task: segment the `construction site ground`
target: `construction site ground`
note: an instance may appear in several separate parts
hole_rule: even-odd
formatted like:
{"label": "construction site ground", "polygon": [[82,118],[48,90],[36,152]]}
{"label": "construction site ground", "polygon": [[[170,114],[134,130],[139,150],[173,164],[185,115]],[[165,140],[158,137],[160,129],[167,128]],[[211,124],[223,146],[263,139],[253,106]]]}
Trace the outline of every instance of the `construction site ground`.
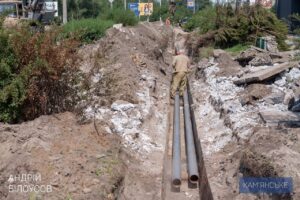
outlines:
{"label": "construction site ground", "polygon": [[[171,61],[176,45],[183,46],[188,38],[188,34],[179,29],[164,25],[159,22],[151,23],[145,22],[133,27],[118,27],[109,29],[105,37],[93,44],[82,46],[78,52],[80,59],[80,73],[77,74],[80,84],[76,85],[78,101],[75,111],[40,117],[34,120],[14,125],[0,124],[0,199],[7,200],[41,199],[104,200],[157,200],[214,199],[218,200],[285,199],[300,199],[300,155],[299,128],[277,124],[269,124],[263,121],[260,112],[264,110],[287,112],[287,106],[282,102],[287,88],[279,82],[288,74],[300,74],[299,65],[275,75],[276,79],[255,83],[238,85],[234,83],[245,70],[229,55],[216,55],[208,59],[194,60],[192,67],[193,71],[189,76],[190,90],[194,101],[192,107],[194,112],[198,135],[197,142],[200,179],[197,187],[189,187],[187,180],[185,147],[182,146],[182,185],[180,189],[175,191],[171,189],[173,114],[173,105],[169,97],[169,92],[172,73]],[[292,177],[294,182],[294,194],[279,196],[244,194],[239,193],[239,178],[244,176],[281,177]],[[9,192],[10,185],[32,185],[30,184],[51,186],[51,192],[40,193],[32,192]],[[9,177],[23,174],[41,174],[40,182],[28,181],[11,181]],[[184,124],[181,118],[182,145],[184,144]]]}

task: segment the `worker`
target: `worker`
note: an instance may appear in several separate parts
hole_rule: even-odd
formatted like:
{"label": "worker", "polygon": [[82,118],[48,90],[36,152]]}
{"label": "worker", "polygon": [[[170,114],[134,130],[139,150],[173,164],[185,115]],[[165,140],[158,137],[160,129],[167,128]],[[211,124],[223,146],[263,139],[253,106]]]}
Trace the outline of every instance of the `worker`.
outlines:
{"label": "worker", "polygon": [[168,27],[169,26],[171,25],[170,19],[171,18],[167,17],[165,23]]}
{"label": "worker", "polygon": [[189,70],[190,64],[190,59],[185,55],[185,51],[184,49],[180,49],[176,51],[176,55],[173,59],[172,66],[174,70],[173,73],[171,88],[171,98],[174,98],[177,90],[179,90],[180,97],[181,96],[183,96],[184,91],[186,87],[187,81],[187,74]]}

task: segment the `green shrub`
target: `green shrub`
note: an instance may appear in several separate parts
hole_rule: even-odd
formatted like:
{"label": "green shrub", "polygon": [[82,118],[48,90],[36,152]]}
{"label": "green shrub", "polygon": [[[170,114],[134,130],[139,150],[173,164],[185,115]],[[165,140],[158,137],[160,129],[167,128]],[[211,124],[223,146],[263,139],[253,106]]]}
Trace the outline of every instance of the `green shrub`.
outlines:
{"label": "green shrub", "polygon": [[248,49],[249,47],[249,45],[237,44],[239,45],[236,45],[232,47],[225,49],[225,51],[232,53],[239,53]]}
{"label": "green shrub", "polygon": [[276,17],[276,15],[269,10],[258,5],[254,6],[243,6],[237,11],[233,9],[229,4],[225,6],[211,7],[207,7],[193,16],[185,26],[185,30],[191,31],[199,28],[199,34],[204,34],[210,32],[214,32],[214,42],[216,47],[228,48],[240,44],[254,44],[257,38],[262,36],[271,35],[275,36],[280,50],[286,50],[287,48],[285,41],[288,31],[287,25]]}
{"label": "green shrub", "polygon": [[209,6],[207,7],[201,11],[197,12],[184,26],[184,29],[187,31],[191,31],[197,28],[199,28],[200,34],[203,34],[209,31],[210,30],[214,30],[216,27],[216,23],[215,25],[216,19],[216,15],[215,8],[211,6]]}
{"label": "green shrub", "polygon": [[68,93],[71,89],[68,82],[69,78],[67,74],[77,70],[70,69],[70,66],[74,66],[74,62],[77,60],[74,56],[74,49],[78,46],[78,42],[68,39],[58,41],[58,37],[60,30],[53,29],[49,31],[41,33],[31,32],[26,28],[21,28],[9,32],[0,30],[0,111],[0,121],[15,123],[21,120],[31,120],[41,115],[68,110],[66,100]]}
{"label": "green shrub", "polygon": [[133,26],[137,24],[138,23],[138,19],[137,18],[133,12],[129,10],[125,10],[122,8],[116,8],[112,10],[110,10],[101,15],[100,18],[106,20],[111,20],[115,22],[116,23],[121,23],[125,26]]}
{"label": "green shrub", "polygon": [[89,43],[100,38],[105,35],[105,31],[113,25],[115,23],[112,21],[106,20],[102,20],[97,18],[95,19],[88,19],[74,20],[69,22],[63,26],[63,33],[64,37],[73,37],[85,43]]}
{"label": "green shrub", "polygon": [[171,17],[171,19],[172,23],[176,23],[175,24],[179,23],[182,19],[187,18],[188,18],[192,17],[193,13],[192,10],[186,8],[186,6],[180,5],[176,7],[176,11],[174,17]]}
{"label": "green shrub", "polygon": [[158,3],[154,3],[154,9],[152,14],[149,18],[149,20],[150,22],[159,21],[161,16],[163,21],[167,18],[169,13],[168,12],[168,5],[166,3],[162,4],[161,8],[160,5]]}

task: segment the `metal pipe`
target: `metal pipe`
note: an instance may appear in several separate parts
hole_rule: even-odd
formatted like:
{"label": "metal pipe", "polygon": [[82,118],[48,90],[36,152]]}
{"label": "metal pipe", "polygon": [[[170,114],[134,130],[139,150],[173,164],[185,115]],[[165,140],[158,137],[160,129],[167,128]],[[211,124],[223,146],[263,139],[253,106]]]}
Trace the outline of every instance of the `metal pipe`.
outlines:
{"label": "metal pipe", "polygon": [[184,93],[184,110],[185,130],[185,136],[187,155],[188,169],[188,173],[190,182],[195,183],[197,182],[199,178],[198,167],[196,156],[195,144],[194,139],[192,127],[190,111],[190,107],[189,102],[187,90],[185,90]]}
{"label": "metal pipe", "polygon": [[178,92],[176,92],[175,99],[174,108],[173,127],[173,151],[172,168],[173,166],[172,175],[172,182],[173,186],[178,187],[181,185],[181,153],[180,134],[180,101]]}

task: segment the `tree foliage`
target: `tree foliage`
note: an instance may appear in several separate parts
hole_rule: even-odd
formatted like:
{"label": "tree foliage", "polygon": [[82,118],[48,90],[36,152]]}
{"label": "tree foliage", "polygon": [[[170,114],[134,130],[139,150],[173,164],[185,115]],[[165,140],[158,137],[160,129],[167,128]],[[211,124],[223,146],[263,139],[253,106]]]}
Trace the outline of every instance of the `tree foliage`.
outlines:
{"label": "tree foliage", "polygon": [[254,44],[257,38],[262,36],[271,35],[275,36],[281,50],[285,50],[286,46],[285,41],[288,30],[287,25],[276,17],[276,15],[270,11],[258,5],[254,6],[243,6],[236,10],[229,5],[213,7],[209,6],[195,14],[185,26],[185,30],[191,31],[199,28],[199,34],[205,34],[209,32],[214,32],[214,39],[213,41],[216,46],[227,48],[239,44]]}
{"label": "tree foliage", "polygon": [[63,111],[67,109],[69,104],[66,104],[65,98],[70,88],[67,81],[61,81],[68,67],[71,67],[74,48],[79,44],[72,40],[57,41],[58,30],[54,30],[43,33],[31,33],[27,28],[23,28],[12,31],[8,30],[2,30],[0,27],[0,121],[9,122],[16,122],[21,119],[26,120],[32,119],[43,114],[49,114],[55,112]]}

